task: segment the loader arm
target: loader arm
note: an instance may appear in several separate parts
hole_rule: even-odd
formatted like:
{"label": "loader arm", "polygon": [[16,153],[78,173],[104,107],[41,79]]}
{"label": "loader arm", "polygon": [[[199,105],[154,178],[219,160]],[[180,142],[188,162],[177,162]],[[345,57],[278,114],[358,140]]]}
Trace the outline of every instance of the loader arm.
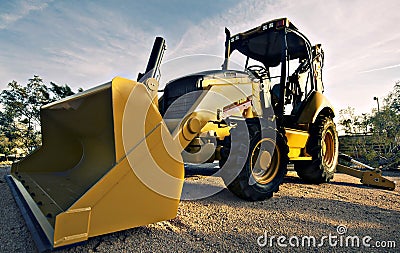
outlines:
{"label": "loader arm", "polygon": [[206,111],[202,111],[198,112],[194,112],[190,114],[183,120],[179,127],[175,130],[173,134],[175,143],[181,147],[181,151],[183,151],[197,135],[201,133],[201,131],[206,124],[214,117],[214,114]]}

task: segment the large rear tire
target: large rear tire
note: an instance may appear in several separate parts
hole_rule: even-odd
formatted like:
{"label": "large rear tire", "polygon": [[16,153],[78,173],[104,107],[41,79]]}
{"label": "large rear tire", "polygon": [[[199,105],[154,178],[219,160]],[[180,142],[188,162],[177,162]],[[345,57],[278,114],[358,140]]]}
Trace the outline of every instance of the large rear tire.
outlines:
{"label": "large rear tire", "polygon": [[[226,137],[225,145],[221,150],[220,168],[222,168],[225,164],[230,167],[226,170],[239,171],[238,175],[232,180],[232,178],[222,176],[225,184],[230,191],[240,198],[250,201],[261,201],[272,197],[274,192],[278,191],[283,179],[287,172],[288,154],[288,149],[285,137],[275,129],[268,129],[267,131],[272,132],[271,137],[267,136],[262,138],[259,124],[247,123],[249,134],[247,138],[250,138],[250,143],[245,144],[245,141],[237,141],[230,144],[230,137]],[[242,160],[242,165],[237,162]],[[228,157],[230,162],[226,164]],[[243,164],[243,159],[246,159],[245,163]]]}
{"label": "large rear tire", "polygon": [[306,152],[312,156],[312,161],[297,161],[294,163],[294,167],[299,177],[307,182],[316,184],[328,182],[333,178],[338,161],[338,136],[335,124],[331,118],[326,116],[319,116],[314,124],[310,127],[310,137],[306,147]]}

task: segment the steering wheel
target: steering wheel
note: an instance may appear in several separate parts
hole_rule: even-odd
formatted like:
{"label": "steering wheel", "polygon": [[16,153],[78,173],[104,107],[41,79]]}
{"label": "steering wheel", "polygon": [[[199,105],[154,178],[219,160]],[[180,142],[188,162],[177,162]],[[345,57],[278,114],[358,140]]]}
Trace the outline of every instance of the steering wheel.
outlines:
{"label": "steering wheel", "polygon": [[247,70],[252,73],[255,77],[261,80],[265,80],[265,79],[269,78],[269,72],[264,66],[258,65],[252,65],[248,67],[247,66]]}

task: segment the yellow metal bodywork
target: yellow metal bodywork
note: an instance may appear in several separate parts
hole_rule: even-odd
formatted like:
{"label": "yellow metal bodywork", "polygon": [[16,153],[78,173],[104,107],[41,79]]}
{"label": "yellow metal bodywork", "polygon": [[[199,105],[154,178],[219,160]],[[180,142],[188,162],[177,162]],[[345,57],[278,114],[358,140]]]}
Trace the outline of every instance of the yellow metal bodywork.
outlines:
{"label": "yellow metal bodywork", "polygon": [[320,113],[324,109],[329,111],[330,113],[334,114],[333,109],[333,107],[326,97],[321,93],[317,91],[313,91],[306,105],[302,111],[297,122],[299,124],[305,124],[314,123],[317,117]]}
{"label": "yellow metal bodywork", "polygon": [[[176,214],[183,184],[184,169],[179,146],[167,129],[157,108],[153,103],[153,99],[143,84],[117,77],[112,82],[61,101],[43,107],[41,111],[43,146],[13,166],[11,173],[20,190],[29,196],[24,197],[33,207],[35,215],[53,247],[63,246],[82,241],[90,237],[174,218]],[[170,181],[156,179],[164,177],[172,177]],[[147,182],[148,177],[154,178],[152,183]],[[129,115],[124,114],[129,108]]]}
{"label": "yellow metal bodywork", "polygon": [[309,133],[304,131],[293,129],[286,128],[285,131],[286,132],[287,144],[289,148],[289,151],[288,156],[290,160],[310,160],[313,158],[310,156],[302,156],[302,150],[305,147],[309,137]]}
{"label": "yellow metal bodywork", "polygon": [[217,136],[221,139],[224,139],[225,137],[230,135],[230,131],[231,127],[225,126],[219,126],[211,122],[209,122],[202,128],[201,132],[207,132],[212,131]]}
{"label": "yellow metal bodywork", "polygon": [[[232,115],[247,118],[257,117],[257,115],[261,115],[261,107],[259,83],[243,78],[228,78],[226,79],[207,79],[202,81],[203,88],[207,89],[209,93],[221,94],[229,99],[229,101],[241,101],[251,96],[251,107],[243,109],[238,107],[237,112]],[[327,99],[321,92],[313,91],[306,103],[299,116],[296,124],[301,125],[308,125],[315,122],[317,116],[324,110],[333,115],[333,107]],[[305,160],[312,160],[312,157],[305,152],[305,147],[309,138],[309,132],[290,128],[285,128],[286,137],[289,150],[289,159],[294,161]],[[209,121],[200,132],[209,132],[213,135],[217,136],[220,140],[229,135],[230,126],[223,127],[222,126]],[[222,99],[212,94],[207,101],[207,95],[196,104],[197,107],[203,107],[212,110],[212,108],[222,108],[221,103],[227,102]],[[216,120],[214,117],[212,120]]]}
{"label": "yellow metal bodywork", "polygon": [[[309,137],[309,133],[305,131],[294,129],[289,128],[285,128],[285,134],[287,139],[287,143],[289,150],[288,156],[290,160],[312,160],[312,157],[305,153],[304,149],[307,143]],[[224,127],[220,127],[216,124],[209,122],[202,128],[201,132],[211,132],[217,136],[221,140],[230,135],[230,131],[231,127],[226,126]]]}
{"label": "yellow metal bodywork", "polygon": [[394,190],[395,188],[395,182],[383,177],[381,171],[363,171],[353,168],[340,164],[338,164],[336,168],[337,168],[337,172],[343,173],[351,176],[359,178],[361,183],[369,186],[374,187],[390,190]]}

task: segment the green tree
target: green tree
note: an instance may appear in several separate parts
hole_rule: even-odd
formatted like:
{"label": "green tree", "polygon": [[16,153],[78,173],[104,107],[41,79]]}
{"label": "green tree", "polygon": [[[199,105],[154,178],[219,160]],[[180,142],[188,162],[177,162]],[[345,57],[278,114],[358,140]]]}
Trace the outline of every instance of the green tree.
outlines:
{"label": "green tree", "polygon": [[10,126],[12,121],[13,120],[1,111],[0,112],[0,154],[9,154],[12,148],[12,143],[9,139],[10,135],[10,131],[8,131],[8,126]]}
{"label": "green tree", "polygon": [[339,125],[343,131],[347,134],[367,134],[371,129],[370,115],[364,113],[361,115],[356,115],[355,113],[355,109],[351,107],[347,107],[346,109],[343,109],[339,111]]}
{"label": "green tree", "polygon": [[19,85],[16,81],[13,81],[8,85],[10,89],[1,91],[1,102],[4,108],[4,113],[8,119],[8,123],[5,127],[6,133],[6,137],[17,145],[22,146],[26,151],[30,151],[34,147],[38,146],[39,142],[37,134],[38,131],[40,107],[50,101],[50,95],[47,88],[43,83],[42,79],[36,76],[29,80],[26,86]]}
{"label": "green tree", "polygon": [[397,115],[400,114],[400,80],[396,82],[392,92],[390,92],[388,96],[384,99],[384,103],[389,106],[390,110],[394,111]]}
{"label": "green tree", "polygon": [[[52,100],[55,101],[75,94],[69,86],[65,84],[64,86],[60,86],[53,82],[50,82],[51,87],[49,88],[53,95]],[[80,89],[79,91],[81,91]]]}
{"label": "green tree", "polygon": [[400,165],[400,81],[397,81],[394,87],[383,100],[380,111],[372,110],[371,114],[356,115],[353,108],[349,107],[339,112],[339,127],[350,137],[346,138],[342,137],[341,142],[341,146],[352,147],[369,163],[374,166],[383,165],[387,167],[394,167]]}
{"label": "green tree", "polygon": [[381,155],[384,159],[382,160],[388,160],[392,162],[398,163],[400,160],[399,145],[400,147],[400,81],[397,81],[393,89],[384,99],[382,108],[379,112],[375,111],[371,118],[371,122],[375,139],[379,140],[380,144],[382,142]]}

